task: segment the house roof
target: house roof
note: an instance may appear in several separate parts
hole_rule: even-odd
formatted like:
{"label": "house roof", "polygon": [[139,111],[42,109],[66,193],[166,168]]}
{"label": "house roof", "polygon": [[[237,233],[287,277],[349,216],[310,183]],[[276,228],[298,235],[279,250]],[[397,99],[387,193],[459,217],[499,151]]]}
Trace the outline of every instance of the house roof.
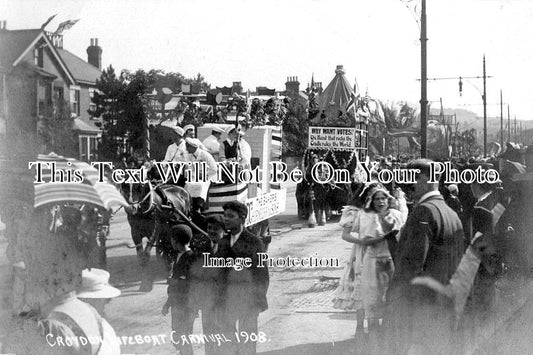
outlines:
{"label": "house roof", "polygon": [[15,62],[37,38],[42,31],[38,29],[32,30],[0,31],[0,48],[3,48],[0,52],[0,64],[6,68],[11,68]]}
{"label": "house roof", "polygon": [[69,69],[76,81],[84,83],[96,84],[96,79],[100,78],[102,73],[99,69],[73,54],[68,51],[64,49],[57,48],[57,51]]}
{"label": "house roof", "polygon": [[92,125],[85,122],[81,119],[79,118],[75,118],[73,122],[72,129],[75,130],[79,131],[83,133],[92,133],[94,134],[101,133],[102,130],[92,124]]}
{"label": "house roof", "polygon": [[4,30],[0,31],[0,48],[3,48],[0,52],[0,65],[6,68],[8,71],[18,65],[24,57],[40,39],[44,40],[55,58],[56,58],[62,70],[67,78],[73,84],[75,80],[64,61],[59,55],[54,45],[41,29],[28,29],[26,30]]}

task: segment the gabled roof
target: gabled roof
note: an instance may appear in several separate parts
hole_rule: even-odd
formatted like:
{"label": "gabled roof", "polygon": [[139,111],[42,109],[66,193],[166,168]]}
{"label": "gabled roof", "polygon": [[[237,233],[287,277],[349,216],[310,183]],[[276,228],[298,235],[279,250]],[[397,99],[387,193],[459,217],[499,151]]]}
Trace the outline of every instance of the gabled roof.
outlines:
{"label": "gabled roof", "polygon": [[62,58],[58,54],[57,50],[51,41],[41,29],[31,29],[27,30],[4,30],[0,31],[0,48],[3,48],[0,52],[0,64],[8,70],[8,71],[17,66],[27,53],[32,50],[36,43],[42,39],[44,40],[67,78],[71,83],[75,83],[75,80]]}
{"label": "gabled roof", "polygon": [[0,52],[0,62],[3,67],[7,68],[11,68],[16,60],[26,51],[42,31],[37,29],[33,30],[0,31],[0,48],[3,48]]}
{"label": "gabled roof", "polygon": [[100,79],[102,72],[96,67],[64,49],[57,48],[57,51],[67,66],[77,82],[85,83],[94,84],[96,83],[96,79]]}

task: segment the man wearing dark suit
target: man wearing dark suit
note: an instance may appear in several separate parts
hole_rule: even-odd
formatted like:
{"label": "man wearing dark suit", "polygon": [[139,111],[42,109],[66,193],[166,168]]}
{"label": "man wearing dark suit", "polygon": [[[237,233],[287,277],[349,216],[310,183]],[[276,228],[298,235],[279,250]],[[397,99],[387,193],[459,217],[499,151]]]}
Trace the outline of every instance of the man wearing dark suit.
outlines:
{"label": "man wearing dark suit", "polygon": [[[221,295],[220,304],[223,308],[223,331],[227,338],[232,340],[227,345],[222,353],[237,354],[256,354],[256,343],[250,340],[243,342],[245,338],[253,333],[257,334],[257,320],[259,313],[267,309],[268,305],[266,295],[269,284],[269,275],[267,267],[258,267],[259,253],[263,252],[264,248],[260,239],[245,229],[244,222],[247,216],[247,209],[245,205],[236,201],[227,203],[223,206],[225,227],[230,232],[219,241],[216,256],[225,258],[251,258],[251,267],[243,267],[241,271],[234,268],[226,268],[222,282],[224,286]],[[239,343],[236,337],[237,328],[241,339]],[[246,331],[246,335],[240,334]]]}
{"label": "man wearing dark suit", "polygon": [[[438,182],[430,182],[430,160],[419,159],[408,164],[407,169],[420,169],[411,196],[417,203],[409,216],[401,232],[400,239],[395,252],[394,259],[396,270],[389,292],[391,315],[388,329],[391,330],[392,351],[400,353],[450,353],[454,335],[450,332],[453,312],[446,298],[427,288],[420,286],[411,285],[411,280],[418,276],[428,276],[447,284],[459,264],[464,251],[464,235],[461,221],[457,215],[445,202],[438,190]],[[396,239],[388,241],[394,243]]]}

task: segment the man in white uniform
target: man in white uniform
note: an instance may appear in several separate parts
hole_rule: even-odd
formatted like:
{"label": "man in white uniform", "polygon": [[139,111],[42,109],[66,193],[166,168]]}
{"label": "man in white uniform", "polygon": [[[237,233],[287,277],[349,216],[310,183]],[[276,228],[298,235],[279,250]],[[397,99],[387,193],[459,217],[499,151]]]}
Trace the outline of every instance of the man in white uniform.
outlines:
{"label": "man in white uniform", "polygon": [[[201,142],[197,139],[191,138],[186,138],[186,161],[193,163],[198,162],[201,164],[192,166],[192,172],[189,177],[191,178],[185,183],[185,188],[190,194],[192,198],[202,198],[204,203],[207,199],[207,195],[210,183],[216,179],[217,171],[217,166],[213,157],[206,151],[198,148]],[[207,176],[202,176],[204,170]]]}
{"label": "man in white uniform", "polygon": [[215,160],[217,162],[219,157],[220,141],[223,132],[225,131],[222,128],[215,126],[212,129],[211,135],[206,138],[202,143],[206,148],[207,152],[211,154]]}
{"label": "man in white uniform", "polygon": [[176,134],[175,138],[174,143],[168,146],[165,156],[164,161],[169,162],[181,162],[185,161],[185,149],[183,137],[185,132],[181,127],[177,126],[173,128]]}
{"label": "man in white uniform", "polygon": [[250,169],[251,167],[252,150],[250,145],[248,143],[244,138],[245,133],[241,131],[239,131],[240,138],[239,139],[239,145],[241,157],[241,160],[238,162],[246,169]]}

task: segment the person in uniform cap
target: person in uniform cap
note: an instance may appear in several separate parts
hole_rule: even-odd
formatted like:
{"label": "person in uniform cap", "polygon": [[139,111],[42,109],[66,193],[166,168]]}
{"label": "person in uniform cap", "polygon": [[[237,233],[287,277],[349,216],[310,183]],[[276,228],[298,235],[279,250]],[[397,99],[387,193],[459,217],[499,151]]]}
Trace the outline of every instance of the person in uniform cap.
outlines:
{"label": "person in uniform cap", "polygon": [[[204,177],[204,179],[211,179],[215,177],[217,170],[217,166],[215,161],[213,157],[207,151],[200,149],[201,142],[195,138],[186,138],[185,143],[187,155],[185,157],[187,161],[192,162],[205,162],[207,169],[207,177]],[[193,178],[195,181],[196,179],[194,176]],[[199,175],[198,178],[202,178]]]}
{"label": "person in uniform cap", "polygon": [[213,126],[211,133],[202,143],[206,148],[207,152],[208,152],[212,155],[216,162],[219,158],[220,141],[222,135],[224,131],[221,127],[215,126]]}
{"label": "person in uniform cap", "polygon": [[231,126],[226,129],[227,137],[220,146],[219,153],[219,161],[237,162],[242,165],[246,168],[250,167],[251,156],[252,154],[250,145],[242,138],[245,134],[245,133],[241,131],[241,125],[237,126],[239,127]]}
{"label": "person in uniform cap", "polygon": [[184,137],[187,138],[187,137],[191,138],[195,138],[195,126],[191,124],[190,124],[183,126],[184,133],[185,131]]}
{"label": "person in uniform cap", "polygon": [[237,138],[237,133],[238,129],[234,126],[230,126],[225,130],[227,137],[220,145],[219,154],[219,161],[236,161],[238,155]]}
{"label": "person in uniform cap", "polygon": [[252,151],[251,147],[248,142],[244,139],[245,133],[241,131],[239,131],[239,146],[240,150],[241,158],[240,162],[243,167],[250,170],[251,166]]}
{"label": "person in uniform cap", "polygon": [[185,132],[181,127],[177,126],[172,128],[176,134],[174,138],[174,143],[168,146],[165,156],[164,161],[169,162],[181,162],[185,161],[184,158],[184,154],[185,150],[184,143],[183,139]]}
{"label": "person in uniform cap", "polygon": [[[186,138],[186,153],[185,157],[186,161],[193,163],[197,162],[200,164],[192,164],[192,170],[191,179],[185,183],[185,188],[190,194],[193,199],[193,208],[203,210],[207,200],[208,190],[211,182],[217,178],[217,165],[213,157],[206,151],[199,148],[201,143],[198,139],[192,138]],[[201,175],[204,171],[208,175],[206,176]]]}
{"label": "person in uniform cap", "polygon": [[454,311],[437,294],[424,287],[411,285],[413,278],[423,275],[431,277],[443,283],[447,283],[457,268],[464,251],[464,235],[461,221],[457,215],[445,202],[438,189],[438,182],[430,182],[430,172],[432,161],[427,159],[417,159],[407,165],[407,169],[420,169],[416,176],[416,182],[409,193],[416,204],[406,220],[398,242],[395,237],[387,239],[394,252],[393,257],[396,270],[391,283],[388,295],[391,313],[386,327],[389,332],[390,350],[394,353],[427,353],[442,354],[455,353],[454,348],[456,335],[452,331],[451,317]]}

